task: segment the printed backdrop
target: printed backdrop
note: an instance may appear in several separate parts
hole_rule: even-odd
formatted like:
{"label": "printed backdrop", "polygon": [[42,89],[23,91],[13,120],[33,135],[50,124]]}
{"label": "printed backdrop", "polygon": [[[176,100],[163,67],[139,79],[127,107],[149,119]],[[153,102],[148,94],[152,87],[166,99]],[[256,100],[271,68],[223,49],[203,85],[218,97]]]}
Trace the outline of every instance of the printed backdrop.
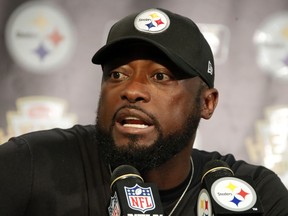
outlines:
{"label": "printed backdrop", "polygon": [[0,140],[2,144],[8,137],[35,130],[53,127],[69,127],[74,124],[93,124],[95,120],[101,80],[101,68],[91,63],[91,58],[97,49],[103,45],[108,29],[114,21],[132,12],[152,7],[166,8],[189,17],[197,23],[213,49],[216,62],[216,86],[220,93],[219,105],[212,119],[201,123],[197,139],[196,147],[211,150],[217,150],[224,154],[233,153],[237,158],[264,165],[276,171],[288,185],[288,72],[288,0],[280,0],[207,0],[203,1],[193,0],[144,0],[123,0],[119,1],[109,0],[66,0],[28,1],[12,0],[0,2],[0,32]]}

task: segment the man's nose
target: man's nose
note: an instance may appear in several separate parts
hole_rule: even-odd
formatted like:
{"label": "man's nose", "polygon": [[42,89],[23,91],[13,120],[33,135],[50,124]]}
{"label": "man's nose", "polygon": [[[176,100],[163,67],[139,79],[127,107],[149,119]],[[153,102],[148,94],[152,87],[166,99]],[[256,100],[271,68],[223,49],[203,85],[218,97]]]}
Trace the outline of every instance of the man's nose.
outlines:
{"label": "man's nose", "polygon": [[149,102],[151,98],[150,91],[149,93],[149,88],[147,82],[140,81],[134,80],[129,80],[123,88],[123,89],[121,92],[121,99],[129,101],[130,103],[143,102]]}

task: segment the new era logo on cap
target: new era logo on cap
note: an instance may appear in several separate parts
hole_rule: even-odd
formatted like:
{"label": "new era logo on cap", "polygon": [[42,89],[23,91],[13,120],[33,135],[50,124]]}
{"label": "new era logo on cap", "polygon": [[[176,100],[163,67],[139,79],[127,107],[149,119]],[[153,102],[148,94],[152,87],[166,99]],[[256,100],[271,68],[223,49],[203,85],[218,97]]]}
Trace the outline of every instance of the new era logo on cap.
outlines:
{"label": "new era logo on cap", "polygon": [[135,18],[134,23],[136,29],[142,32],[157,33],[163,32],[164,31],[169,27],[170,23],[169,17],[162,11],[155,9],[150,9],[142,12]]}
{"label": "new era logo on cap", "polygon": [[207,72],[211,75],[213,75],[213,67],[211,62],[209,60],[208,62],[208,67]]}

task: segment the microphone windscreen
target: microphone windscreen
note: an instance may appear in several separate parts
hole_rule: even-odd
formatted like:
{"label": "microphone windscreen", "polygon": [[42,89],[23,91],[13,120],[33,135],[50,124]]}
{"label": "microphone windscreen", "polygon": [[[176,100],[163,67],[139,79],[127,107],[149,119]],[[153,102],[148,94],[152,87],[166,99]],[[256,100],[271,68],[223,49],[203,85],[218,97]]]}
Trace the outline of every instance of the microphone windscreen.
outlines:
{"label": "microphone windscreen", "polygon": [[139,172],[135,167],[128,165],[121,165],[116,168],[115,169],[112,173],[111,178],[110,188],[113,189],[113,185],[118,181],[128,179],[134,179],[134,181],[139,182],[144,182],[144,181]]}
{"label": "microphone windscreen", "polygon": [[202,180],[201,180],[202,182],[204,178],[207,178],[208,180],[211,178],[218,178],[230,176],[234,176],[234,175],[233,171],[232,171],[227,163],[223,161],[219,160],[214,160],[207,162],[204,167],[203,171]]}

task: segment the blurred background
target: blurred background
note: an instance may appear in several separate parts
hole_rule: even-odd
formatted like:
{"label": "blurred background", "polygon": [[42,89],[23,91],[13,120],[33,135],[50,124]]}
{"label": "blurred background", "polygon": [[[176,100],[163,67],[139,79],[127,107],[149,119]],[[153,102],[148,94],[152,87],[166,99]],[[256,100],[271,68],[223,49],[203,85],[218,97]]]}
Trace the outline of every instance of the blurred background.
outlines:
{"label": "blurred background", "polygon": [[[35,130],[57,127],[67,128],[75,124],[94,124],[101,82],[101,67],[91,64],[91,57],[105,42],[105,38],[112,23],[133,12],[154,7],[165,8],[186,16],[196,22],[212,47],[215,56],[216,72],[215,87],[220,91],[220,100],[214,116],[210,120],[201,122],[195,147],[212,151],[217,150],[223,154],[232,153],[239,159],[244,159],[251,163],[262,164],[275,170],[288,187],[288,0],[176,0],[123,0],[119,1],[109,0],[50,0],[45,1],[1,0],[0,9],[0,143],[6,142],[9,137]],[[181,32],[178,39],[181,40]]]}

